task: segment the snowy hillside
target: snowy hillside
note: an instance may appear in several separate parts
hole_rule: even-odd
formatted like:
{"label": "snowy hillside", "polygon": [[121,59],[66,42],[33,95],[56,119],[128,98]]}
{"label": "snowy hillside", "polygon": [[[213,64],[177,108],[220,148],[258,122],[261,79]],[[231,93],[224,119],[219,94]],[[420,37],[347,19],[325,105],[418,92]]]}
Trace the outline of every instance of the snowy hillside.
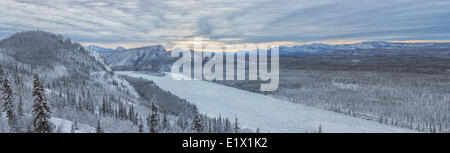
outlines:
{"label": "snowy hillside", "polygon": [[[211,118],[199,113],[196,106],[160,88],[150,81],[127,77],[127,79],[114,73],[106,63],[103,56],[63,36],[41,31],[27,31],[18,33],[0,41],[0,97],[2,97],[0,109],[8,113],[0,112],[0,133],[22,133],[26,132],[35,133],[66,133],[70,132],[81,133],[101,132],[116,133],[130,133],[145,132],[158,133],[197,132],[201,133],[208,132],[232,132],[230,119],[224,118]],[[131,50],[122,55],[120,51],[116,51],[122,56],[140,66],[147,64],[161,68],[158,64],[168,56],[162,46],[157,46]],[[216,126],[215,130],[206,130],[211,125]],[[130,52],[130,56],[124,56]]]}
{"label": "snowy hillside", "polygon": [[[102,101],[108,98],[112,105],[121,103],[121,99],[126,99],[130,101],[138,101],[139,96],[129,84],[112,72],[110,68],[106,65],[102,56],[98,53],[85,48],[79,44],[61,35],[57,35],[42,31],[28,31],[17,33],[0,41],[0,65],[5,73],[1,74],[2,79],[7,79],[11,82],[9,86],[12,88],[12,111],[17,110],[17,114],[13,115],[18,122],[12,130],[0,130],[0,132],[18,132],[33,131],[31,124],[32,116],[27,116],[22,114],[33,114],[33,107],[34,98],[32,93],[33,87],[33,74],[35,73],[41,76],[45,92],[45,98],[52,112],[50,121],[54,124],[53,132],[67,132],[67,127],[65,123],[59,123],[58,119],[69,121],[79,120],[81,125],[88,125],[95,128],[98,117],[98,111]],[[1,84],[6,80],[0,80]],[[93,132],[88,130],[83,132]],[[1,97],[5,94],[2,92]]]}
{"label": "snowy hillside", "polygon": [[[55,124],[55,132],[60,133],[72,133],[70,132],[77,133],[95,133],[96,128],[83,124],[78,124],[78,125],[72,121],[54,117],[50,119],[50,123],[51,121],[54,126]],[[74,127],[74,129],[71,128]]]}
{"label": "snowy hillside", "polygon": [[115,49],[105,48],[94,45],[90,45],[86,47],[86,48],[95,52],[100,53],[105,57],[107,57],[111,55],[115,52],[124,51],[127,49],[123,47],[118,47]]}
{"label": "snowy hillside", "polygon": [[140,77],[154,81],[158,85],[165,90],[170,91],[179,97],[184,98],[195,103],[198,107],[200,112],[215,116],[221,115],[225,117],[232,118],[236,115],[240,120],[242,126],[254,129],[260,128],[261,132],[316,132],[321,125],[323,132],[414,132],[409,130],[382,124],[375,122],[343,115],[315,108],[280,100],[267,96],[209,82],[203,81],[176,81],[172,79],[170,75],[163,77],[148,75],[137,72],[122,71],[116,73],[136,77]]}
{"label": "snowy hillside", "polygon": [[175,60],[168,53],[162,45],[158,45],[156,46],[151,46],[145,47],[113,52],[113,53],[107,52],[109,53],[102,53],[106,59],[109,66],[114,70],[141,70],[162,71],[166,71],[170,68],[170,63]]}

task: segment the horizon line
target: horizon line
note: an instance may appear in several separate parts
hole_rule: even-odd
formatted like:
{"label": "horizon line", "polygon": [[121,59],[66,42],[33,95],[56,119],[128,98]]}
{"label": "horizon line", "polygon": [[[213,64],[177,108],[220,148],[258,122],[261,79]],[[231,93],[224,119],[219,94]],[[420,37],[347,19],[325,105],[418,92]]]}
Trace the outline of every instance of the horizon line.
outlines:
{"label": "horizon line", "polygon": [[[210,45],[215,45],[224,47],[228,45],[239,45],[248,46],[249,44],[256,45],[276,45],[288,47],[291,47],[299,45],[323,44],[328,45],[336,45],[355,44],[365,42],[375,42],[377,41],[393,43],[450,43],[450,40],[352,40],[348,41],[342,40],[336,41],[322,41],[300,42],[290,42],[286,41],[282,42],[277,42],[255,43],[243,43],[227,44],[219,42],[207,42],[203,44],[203,47]],[[172,47],[179,45],[184,45],[188,46],[192,48],[193,44],[190,45],[185,43],[173,43],[176,45],[169,45],[169,43],[104,43],[84,42],[80,42],[80,44],[86,47],[93,45],[96,46],[108,49],[115,49],[119,47],[123,47],[126,49],[132,49],[161,45],[167,50],[172,50]]]}

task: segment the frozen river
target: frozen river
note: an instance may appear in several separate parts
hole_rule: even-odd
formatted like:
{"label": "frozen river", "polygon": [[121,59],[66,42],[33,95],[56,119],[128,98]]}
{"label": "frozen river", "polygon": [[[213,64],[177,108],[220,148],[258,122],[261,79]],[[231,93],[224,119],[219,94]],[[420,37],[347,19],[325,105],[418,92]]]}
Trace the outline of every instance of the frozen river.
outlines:
{"label": "frozen river", "polygon": [[375,122],[349,116],[294,103],[273,98],[272,97],[214,83],[206,81],[176,81],[169,75],[161,77],[144,74],[137,72],[121,71],[116,73],[133,77],[140,77],[145,79],[152,80],[163,89],[167,90],[180,97],[189,100],[198,106],[200,112],[213,116],[218,116],[219,114],[232,120],[237,116],[241,126],[253,129],[259,127],[261,132],[314,132],[318,130],[319,125],[321,125],[323,132],[414,132],[407,129],[400,128],[382,124]]}

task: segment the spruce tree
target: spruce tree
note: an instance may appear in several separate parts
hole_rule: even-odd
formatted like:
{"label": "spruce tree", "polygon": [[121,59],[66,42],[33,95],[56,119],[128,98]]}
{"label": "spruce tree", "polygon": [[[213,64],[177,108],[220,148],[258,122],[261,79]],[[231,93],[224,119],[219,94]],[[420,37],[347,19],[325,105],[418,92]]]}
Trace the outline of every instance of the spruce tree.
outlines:
{"label": "spruce tree", "polygon": [[147,117],[146,118],[147,127],[149,128],[149,132],[151,132],[151,125],[152,127],[151,122],[151,114],[153,113],[149,113]]}
{"label": "spruce tree", "polygon": [[3,95],[2,99],[3,103],[3,108],[4,106],[3,112],[6,112],[6,116],[8,120],[8,123],[11,129],[16,129],[17,127],[17,120],[15,114],[13,100],[14,99],[12,90],[8,80],[6,76],[3,82],[3,89],[2,87]]}
{"label": "spruce tree", "polygon": [[156,104],[156,99],[157,98],[153,97],[152,102],[152,110],[150,118],[150,133],[156,133],[157,131],[157,129],[159,124],[158,113],[159,109],[157,105]]}
{"label": "spruce tree", "polygon": [[239,125],[237,117],[235,116],[234,130],[235,133],[238,133],[240,128],[239,129]]}
{"label": "spruce tree", "polygon": [[99,118],[97,124],[96,129],[96,133],[104,133],[104,132],[102,128],[100,123],[100,119]]}
{"label": "spruce tree", "polygon": [[212,121],[210,118],[208,121],[208,133],[212,133],[212,126],[211,123],[212,125]]}
{"label": "spruce tree", "polygon": [[162,127],[164,130],[168,130],[169,126],[169,124],[168,126],[169,122],[167,116],[167,111],[164,110],[163,113],[162,123]]}
{"label": "spruce tree", "polygon": [[184,125],[184,121],[182,116],[181,116],[180,117],[179,116],[177,120],[177,124],[180,128],[180,129],[184,130],[185,129]]}
{"label": "spruce tree", "polygon": [[24,115],[23,104],[22,96],[19,96],[19,102],[17,108],[17,112],[19,116],[23,116]]}
{"label": "spruce tree", "polygon": [[213,118],[212,123],[213,125],[212,130],[214,133],[218,133],[219,130],[218,129],[217,119],[215,118]]}
{"label": "spruce tree", "polygon": [[187,118],[184,118],[183,123],[183,125],[185,129],[189,127],[189,122]]}
{"label": "spruce tree", "polygon": [[45,93],[45,91],[41,81],[39,79],[39,75],[36,73],[34,73],[33,90],[33,97],[35,97],[34,103],[33,106],[33,112],[34,118],[33,120],[34,132],[41,133],[51,133],[52,129],[50,121],[49,122],[51,112],[49,107],[48,107],[44,93]]}
{"label": "spruce tree", "polygon": [[197,132],[197,133],[201,133],[203,131],[203,127],[202,118],[200,114],[198,113],[197,112],[194,116],[193,120],[192,124],[193,122],[193,130]]}
{"label": "spruce tree", "polygon": [[203,131],[203,122],[202,117],[198,110],[198,109],[194,104],[193,111],[192,109],[194,116],[192,120],[192,128],[195,132],[200,133]]}
{"label": "spruce tree", "polygon": [[101,108],[99,112],[101,115],[106,115],[107,113],[106,102],[105,97],[103,97],[102,102]]}
{"label": "spruce tree", "polygon": [[122,102],[121,103],[119,99],[119,103],[118,110],[119,118],[123,120],[124,118],[125,120],[125,118],[126,114],[125,116],[126,111],[124,111],[124,107],[125,108]]}
{"label": "spruce tree", "polygon": [[73,122],[74,128],[75,130],[79,130],[78,121],[78,119],[77,119]]}
{"label": "spruce tree", "polygon": [[[0,65],[0,87],[2,91],[4,91],[3,84],[3,83],[5,76],[5,71],[4,73],[1,63]],[[2,117],[2,113],[0,113],[0,119]]]}
{"label": "spruce tree", "polygon": [[3,84],[4,78],[5,80],[6,75],[3,69],[1,63],[0,65],[0,84]]}
{"label": "spruce tree", "polygon": [[217,127],[216,130],[217,133],[222,133],[223,131],[223,123],[222,125],[223,120],[220,114],[219,115],[219,116],[216,122],[217,125],[215,126]]}
{"label": "spruce tree", "polygon": [[228,118],[226,118],[225,121],[224,129],[223,132],[226,133],[232,132],[231,131],[231,124]]}
{"label": "spruce tree", "polygon": [[139,118],[139,124],[138,129],[138,133],[143,133],[143,123],[142,118]]}
{"label": "spruce tree", "polygon": [[135,106],[131,105],[128,111],[128,120],[130,120],[134,125],[136,123],[134,119],[135,115],[134,111],[134,107]]}
{"label": "spruce tree", "polygon": [[71,126],[71,133],[75,133],[75,123],[73,122]]}

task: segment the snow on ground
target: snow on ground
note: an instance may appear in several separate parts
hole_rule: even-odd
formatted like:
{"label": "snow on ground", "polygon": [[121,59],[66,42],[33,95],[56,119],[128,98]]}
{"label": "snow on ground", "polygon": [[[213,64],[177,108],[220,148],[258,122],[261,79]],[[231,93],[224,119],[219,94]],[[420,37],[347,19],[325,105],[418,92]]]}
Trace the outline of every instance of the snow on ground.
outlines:
{"label": "snow on ground", "polygon": [[90,57],[92,57],[99,62],[105,67],[106,71],[111,72],[112,72],[111,68],[106,64],[104,59],[101,55],[101,54],[95,51],[93,51],[89,49],[86,47],[85,49],[87,50]]}
{"label": "snow on ground", "polygon": [[[66,133],[71,133],[71,129],[73,122],[68,120],[63,119],[54,117],[53,116],[50,120],[50,122],[56,126],[55,131],[55,132]],[[87,125],[78,123],[79,130],[75,130],[75,133],[94,133],[96,132],[95,128],[92,127]]]}
{"label": "snow on ground", "polygon": [[314,132],[318,130],[319,125],[321,125],[323,132],[368,132],[372,133],[409,132],[414,132],[407,129],[400,128],[382,124],[376,122],[348,116],[299,104],[277,99],[272,97],[242,90],[210,82],[197,80],[195,81],[176,81],[172,79],[171,75],[161,77],[144,74],[137,72],[122,71],[115,73],[125,75],[152,80],[163,89],[167,90],[180,97],[188,100],[194,103],[198,106],[200,112],[213,116],[221,115],[233,120],[236,115],[242,127],[255,129],[259,127],[261,132]]}
{"label": "snow on ground", "polygon": [[129,82],[124,79],[119,77],[117,74],[113,74],[112,77],[106,77],[108,78],[102,77],[106,75],[105,73],[107,73],[104,71],[101,71],[97,72],[92,72],[90,73],[93,79],[97,79],[96,80],[101,82],[105,81],[109,83],[117,82],[119,88],[124,91],[128,91],[131,94],[136,98],[138,98],[140,97],[138,93],[136,91],[133,86],[129,84]]}
{"label": "snow on ground", "polygon": [[358,89],[358,85],[354,84],[341,83],[337,82],[333,82],[332,85],[338,88],[343,89],[352,90],[356,90]]}

